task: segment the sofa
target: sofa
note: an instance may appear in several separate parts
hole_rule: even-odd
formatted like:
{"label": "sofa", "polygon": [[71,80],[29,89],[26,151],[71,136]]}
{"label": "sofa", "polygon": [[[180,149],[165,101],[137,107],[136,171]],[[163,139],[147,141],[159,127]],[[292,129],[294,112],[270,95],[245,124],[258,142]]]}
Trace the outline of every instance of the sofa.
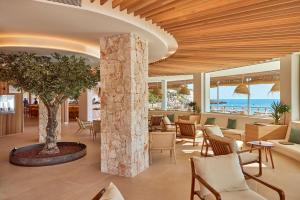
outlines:
{"label": "sofa", "polygon": [[[256,123],[254,122],[263,123],[271,123],[273,120],[269,118],[256,117],[252,116],[238,115],[233,114],[213,113],[202,113],[201,116],[200,124],[204,125],[208,117],[209,118],[215,118],[215,125],[217,125],[221,128],[224,135],[224,136],[232,138],[238,140],[243,140],[244,142],[245,134],[245,124],[248,123]],[[232,119],[236,120],[236,128],[234,129],[227,128],[228,123],[228,119]]]}
{"label": "sofa", "polygon": [[287,132],[286,137],[284,140],[268,140],[271,142],[275,145],[273,149],[275,151],[279,153],[294,159],[298,161],[300,161],[300,144],[288,145],[280,144],[280,141],[285,141],[285,142],[289,141],[289,139],[292,127],[293,128],[300,129],[300,122],[294,122],[290,124]]}

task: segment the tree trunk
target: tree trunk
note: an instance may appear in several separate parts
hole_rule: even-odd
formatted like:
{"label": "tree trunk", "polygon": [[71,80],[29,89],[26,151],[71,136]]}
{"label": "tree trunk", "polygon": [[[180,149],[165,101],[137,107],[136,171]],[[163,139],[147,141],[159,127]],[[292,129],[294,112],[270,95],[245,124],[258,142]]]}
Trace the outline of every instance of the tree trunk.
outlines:
{"label": "tree trunk", "polygon": [[45,104],[47,108],[48,114],[48,120],[47,124],[46,129],[47,134],[46,139],[45,145],[43,149],[40,153],[41,154],[54,154],[59,153],[59,149],[57,145],[57,137],[55,132],[58,125],[58,123],[56,119],[56,117],[58,110],[59,106],[55,106],[47,105]]}

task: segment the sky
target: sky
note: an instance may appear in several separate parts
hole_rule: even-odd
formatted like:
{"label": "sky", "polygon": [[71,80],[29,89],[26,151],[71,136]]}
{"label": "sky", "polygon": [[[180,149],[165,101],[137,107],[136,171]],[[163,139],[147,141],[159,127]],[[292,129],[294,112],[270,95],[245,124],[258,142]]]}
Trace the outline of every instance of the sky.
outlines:
{"label": "sky", "polygon": [[[253,99],[280,99],[280,94],[279,92],[273,93],[269,93],[270,89],[272,88],[273,84],[258,84],[256,85],[251,85],[250,88],[250,98]],[[219,88],[220,94],[220,99],[247,99],[247,95],[235,94],[234,95],[234,90],[236,86],[220,86],[220,90]],[[210,91],[210,98],[213,99],[217,99],[217,88],[211,88]]]}

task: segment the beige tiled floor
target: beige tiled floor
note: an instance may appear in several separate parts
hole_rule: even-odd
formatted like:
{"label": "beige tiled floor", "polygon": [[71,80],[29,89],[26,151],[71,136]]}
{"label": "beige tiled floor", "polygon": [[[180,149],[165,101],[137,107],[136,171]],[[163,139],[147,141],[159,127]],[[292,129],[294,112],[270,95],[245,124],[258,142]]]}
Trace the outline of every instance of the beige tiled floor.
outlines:
{"label": "beige tiled floor", "polygon": [[[100,164],[99,145],[99,141],[93,142],[87,132],[77,135],[73,135],[77,127],[75,123],[71,123],[63,128],[63,139],[69,141],[80,141],[88,145],[88,155],[79,160],[73,162],[60,165],[45,167],[20,167],[9,164],[8,159],[8,154],[11,148],[20,146],[37,142],[37,127],[32,124],[22,133],[0,138],[0,199],[3,200],[11,199],[16,200],[20,199],[25,200],[44,199],[42,200],[81,199],[79,200],[89,199],[103,187],[112,181],[119,187],[127,200],[184,200],[189,199],[190,189],[190,170],[189,157],[193,155],[199,155],[199,147],[193,148],[189,142],[182,142],[177,144],[177,157],[178,161],[176,165],[170,161],[167,153],[155,153],[153,163],[150,168],[134,178],[117,177],[101,173],[99,169]],[[271,169],[267,164],[263,170],[263,174],[262,179],[284,189],[288,200],[300,200],[300,163],[287,158],[278,154],[274,153],[275,169]],[[272,200],[278,199],[275,193],[254,183],[253,181],[248,181],[251,188]],[[257,166],[249,166],[246,170],[253,173],[257,170]]]}

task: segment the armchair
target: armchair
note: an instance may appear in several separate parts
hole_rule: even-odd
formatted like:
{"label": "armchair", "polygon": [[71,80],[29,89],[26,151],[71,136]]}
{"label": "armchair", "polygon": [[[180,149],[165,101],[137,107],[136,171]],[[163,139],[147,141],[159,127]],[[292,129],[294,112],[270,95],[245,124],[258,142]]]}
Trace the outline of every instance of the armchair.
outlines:
{"label": "armchair", "polygon": [[79,128],[75,133],[79,133],[83,130],[89,129],[91,135],[92,133],[93,123],[91,122],[85,122],[81,120],[78,118],[76,118],[76,120],[78,124]]}
{"label": "armchair", "polygon": [[[194,200],[194,195],[198,196],[202,200],[241,200],[239,199],[248,200],[266,200],[266,199],[254,191],[249,188],[246,182],[245,177],[250,178],[267,187],[273,190],[278,193],[280,200],[285,200],[285,196],[284,192],[280,189],[259,179],[244,172],[243,171],[239,163],[239,159],[236,153],[212,157],[195,157],[191,158],[191,166],[192,174],[191,191],[190,200]],[[196,180],[200,183],[200,190],[195,190],[195,184]],[[226,166],[226,172],[224,172],[224,166]]]}
{"label": "armchair", "polygon": [[[186,138],[194,139],[193,140],[193,146],[195,146],[196,142],[196,138],[202,137],[202,130],[198,130],[196,129],[196,125],[194,123],[182,122],[177,122],[175,123],[176,127],[176,135],[177,133],[179,137]],[[178,134],[178,128],[179,128],[180,134]]]}
{"label": "armchair", "polygon": [[164,116],[162,120],[162,131],[167,132],[176,132],[176,127],[174,122],[173,124],[167,116]]}
{"label": "armchair", "polygon": [[[235,140],[230,138],[222,137],[216,135],[212,135],[208,134],[205,133],[206,136],[209,142],[215,156],[222,155],[226,155],[232,153],[236,153],[239,155],[239,159],[242,166],[247,165],[253,163],[258,163],[259,165],[259,171],[257,175],[255,176],[261,176],[262,174],[262,168],[261,149],[259,148],[252,149],[240,151]],[[257,153],[253,152],[253,150],[257,151]]]}
{"label": "armchair", "polygon": [[149,126],[149,130],[152,131],[159,130],[161,129],[161,125],[163,117],[162,115],[153,115],[150,117]]}
{"label": "armchair", "polygon": [[170,152],[170,159],[172,156],[176,164],[176,154],[175,149],[176,137],[176,133],[174,132],[151,132],[150,135],[150,147],[149,151],[150,163],[152,163],[152,151],[154,150],[158,150],[162,151],[165,150],[169,150]]}

